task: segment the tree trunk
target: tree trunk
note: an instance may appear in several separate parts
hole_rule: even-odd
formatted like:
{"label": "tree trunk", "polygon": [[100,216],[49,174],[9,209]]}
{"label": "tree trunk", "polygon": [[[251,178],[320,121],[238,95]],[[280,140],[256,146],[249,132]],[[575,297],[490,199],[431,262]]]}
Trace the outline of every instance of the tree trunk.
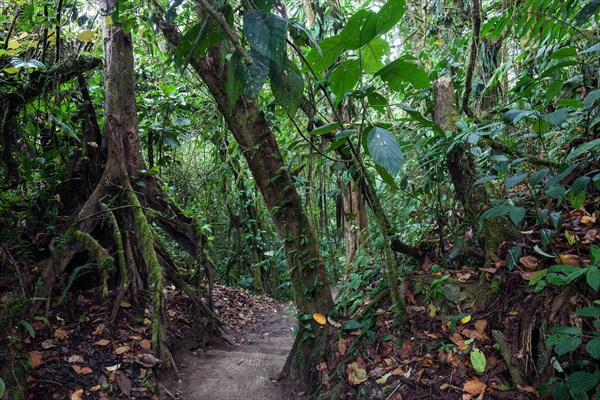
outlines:
{"label": "tree trunk", "polygon": [[[218,47],[213,49],[203,58],[193,56],[189,59],[191,65],[204,81],[215,100],[229,128],[241,149],[271,215],[279,237],[283,241],[296,304],[301,314],[305,315],[314,313],[327,314],[333,309],[333,302],[327,279],[324,263],[319,254],[316,238],[303,207],[301,198],[295,188],[291,175],[286,167],[273,133],[270,129],[257,101],[242,96],[233,104],[224,84],[227,80],[228,62]],[[294,343],[283,372],[307,384],[317,383],[316,365],[320,362],[327,331],[313,322],[309,333],[302,324]],[[173,25],[162,20],[161,27],[164,35],[171,44],[177,45],[181,39],[181,35]]]}

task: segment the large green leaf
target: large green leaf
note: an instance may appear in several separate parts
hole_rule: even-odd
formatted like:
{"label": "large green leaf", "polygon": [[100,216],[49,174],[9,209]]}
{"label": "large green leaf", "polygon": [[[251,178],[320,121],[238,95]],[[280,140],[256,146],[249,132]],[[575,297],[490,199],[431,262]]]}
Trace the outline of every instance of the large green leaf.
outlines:
{"label": "large green leaf", "polygon": [[374,91],[372,91],[367,94],[367,98],[369,106],[370,106],[377,111],[383,114],[387,113],[386,112],[386,107],[388,104],[387,99],[382,95]]}
{"label": "large green leaf", "polygon": [[377,30],[377,14],[371,10],[361,9],[354,14],[348,21],[342,30],[339,35],[341,42],[346,49],[352,50],[357,49],[367,44],[376,36]]}
{"label": "large green leaf", "polygon": [[405,0],[388,0],[382,7],[377,14],[377,30],[376,28],[377,35],[381,35],[389,31],[402,17],[406,13]]}
{"label": "large green leaf", "polygon": [[347,60],[340,63],[331,73],[328,79],[331,85],[332,92],[336,95],[335,103],[338,104],[341,100],[346,92],[353,90],[360,78],[360,66],[358,60],[352,59],[354,60]]}
{"label": "large green leaf", "polygon": [[304,84],[303,78],[299,70],[295,64],[287,58],[283,64],[283,68],[279,70],[275,68],[271,68],[270,75],[271,88],[274,96],[278,104],[282,106],[285,111],[292,116],[295,114],[303,94]]}
{"label": "large green leaf", "polygon": [[268,59],[258,52],[254,50],[250,50],[248,54],[252,60],[251,65],[239,60],[238,64],[240,70],[239,74],[241,78],[242,86],[242,91],[245,96],[252,99],[256,99],[266,80],[269,70],[269,63]]}
{"label": "large green leaf", "polygon": [[254,10],[244,15],[243,25],[244,35],[254,50],[266,57],[280,67],[282,66],[285,52],[285,41],[287,30],[287,21],[271,13],[266,13],[259,10]]}
{"label": "large green leaf", "polygon": [[377,71],[383,67],[382,57],[390,54],[390,46],[387,41],[381,38],[375,38],[361,49],[361,55],[362,67],[364,71],[369,73],[373,73]]}
{"label": "large green leaf", "polygon": [[581,371],[573,373],[567,377],[566,382],[567,386],[571,389],[584,391],[588,391],[595,387],[600,381],[599,375]]}
{"label": "large green leaf", "polygon": [[402,59],[397,59],[376,72],[376,76],[380,76],[383,80],[387,82],[389,86],[392,90],[399,91],[403,90],[403,83],[411,83],[416,89],[429,88],[431,85],[427,74],[423,67],[412,62]]}
{"label": "large green leaf", "polygon": [[379,127],[373,127],[369,132],[366,139],[368,150],[375,163],[384,168],[389,174],[394,175],[398,173],[403,161],[403,155],[400,147],[394,136],[388,131]]}
{"label": "large green leaf", "polygon": [[339,36],[332,36],[319,42],[319,46],[321,50],[321,54],[316,47],[312,48],[306,56],[306,59],[313,69],[317,72],[323,71],[331,66],[336,60],[344,49]]}

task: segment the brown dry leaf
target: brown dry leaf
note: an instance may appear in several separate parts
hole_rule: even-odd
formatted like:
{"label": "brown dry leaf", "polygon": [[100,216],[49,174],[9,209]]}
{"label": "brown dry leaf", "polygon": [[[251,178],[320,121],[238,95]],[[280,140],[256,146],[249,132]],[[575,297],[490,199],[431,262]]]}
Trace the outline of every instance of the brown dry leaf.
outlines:
{"label": "brown dry leaf", "polygon": [[71,400],[82,400],[82,396],[84,391],[83,389],[79,389],[77,390],[71,394],[70,399]]}
{"label": "brown dry leaf", "polygon": [[32,364],[33,369],[38,369],[42,362],[42,353],[38,351],[30,351],[28,354]]}
{"label": "brown dry leaf", "polygon": [[409,357],[412,353],[412,346],[410,341],[406,340],[404,341],[403,342],[401,350],[400,348],[400,353],[401,357],[405,358]]}
{"label": "brown dry leaf", "polygon": [[346,350],[347,348],[346,344],[346,340],[342,338],[340,338],[338,342],[338,349],[339,351],[342,356],[345,355]]}
{"label": "brown dry leaf", "polygon": [[598,233],[599,232],[595,229],[589,229],[583,239],[586,242],[590,242],[595,240]]}
{"label": "brown dry leaf", "polygon": [[60,328],[58,328],[54,333],[55,338],[60,339],[64,339],[68,338],[68,333],[64,330]]}
{"label": "brown dry leaf", "polygon": [[122,302],[121,300],[120,307],[123,308],[130,308],[131,306],[131,304],[124,300]]}
{"label": "brown dry leaf", "polygon": [[146,325],[151,325],[152,323],[152,321],[150,319],[146,318],[143,320],[143,324]]}
{"label": "brown dry leaf", "polygon": [[464,339],[460,333],[456,332],[455,332],[450,336],[450,340],[457,346],[460,351],[465,350],[469,346],[465,343]]}
{"label": "brown dry leaf", "polygon": [[558,264],[566,265],[579,266],[580,264],[579,260],[579,256],[574,254],[562,254],[555,258],[555,262]]}
{"label": "brown dry leaf", "polygon": [[94,386],[89,388],[88,390],[91,392],[95,392],[100,390],[101,389],[101,385],[96,385]]}
{"label": "brown dry leaf", "polygon": [[32,327],[35,331],[39,331],[45,328],[45,323],[41,321],[35,321],[31,323]]}
{"label": "brown dry leaf", "polygon": [[329,324],[336,328],[340,328],[341,326],[341,324],[337,322],[330,317],[327,317],[327,320]]}
{"label": "brown dry leaf", "polygon": [[391,371],[392,374],[398,376],[403,376],[405,373],[401,367],[397,367]]}
{"label": "brown dry leaf", "polygon": [[128,397],[131,395],[131,389],[132,385],[131,381],[123,371],[118,371],[116,377],[116,381],[118,386],[124,394]]}
{"label": "brown dry leaf", "polygon": [[161,363],[160,359],[159,359],[152,354],[148,353],[144,354],[141,354],[136,360],[137,363],[147,368],[152,368],[156,366]]}
{"label": "brown dry leaf", "polygon": [[489,338],[485,333],[481,333],[476,330],[464,329],[461,331],[462,335],[468,338],[483,341],[488,340]]}
{"label": "brown dry leaf", "polygon": [[93,332],[93,335],[101,335],[105,328],[105,324],[102,323],[97,326]]}
{"label": "brown dry leaf", "polygon": [[85,375],[90,374],[93,372],[91,368],[87,367],[83,367],[76,365],[72,365],[71,367],[77,374],[81,375]]}
{"label": "brown dry leaf", "polygon": [[474,326],[476,331],[480,333],[485,334],[485,330],[488,324],[487,320],[483,319],[479,319],[475,321]]}
{"label": "brown dry leaf", "polygon": [[105,346],[111,343],[111,341],[107,339],[101,339],[94,344],[101,346]]}
{"label": "brown dry leaf", "polygon": [[147,339],[143,339],[140,343],[140,346],[142,349],[149,350],[151,349],[151,341]]}
{"label": "brown dry leaf", "polygon": [[522,384],[518,384],[517,387],[518,390],[526,393],[530,395],[535,398],[539,398],[539,394],[537,390],[534,388],[530,386]]}
{"label": "brown dry leaf", "polygon": [[352,363],[347,365],[346,371],[348,376],[349,383],[355,386],[365,382],[368,378],[367,372],[363,367],[362,369],[356,361]]}
{"label": "brown dry leaf", "polygon": [[52,339],[48,339],[44,341],[43,341],[41,345],[42,349],[49,349],[55,347],[56,347],[56,345]]}
{"label": "brown dry leaf", "polygon": [[581,222],[587,226],[589,227],[593,226],[596,222],[596,218],[592,216],[582,216],[581,218]]}
{"label": "brown dry leaf", "polygon": [[423,331],[423,334],[428,337],[434,339],[438,339],[439,337],[436,333],[432,333],[427,331]]}
{"label": "brown dry leaf", "polygon": [[127,345],[123,346],[121,346],[116,348],[115,350],[115,354],[120,355],[121,355],[127,352],[131,349],[131,347]]}
{"label": "brown dry leaf", "polygon": [[533,256],[524,256],[519,259],[519,260],[522,265],[529,271],[534,271],[538,268],[539,262],[537,258]]}
{"label": "brown dry leaf", "polygon": [[479,395],[485,392],[487,385],[483,382],[476,378],[472,378],[468,381],[467,381],[463,387],[462,391],[471,395]]}

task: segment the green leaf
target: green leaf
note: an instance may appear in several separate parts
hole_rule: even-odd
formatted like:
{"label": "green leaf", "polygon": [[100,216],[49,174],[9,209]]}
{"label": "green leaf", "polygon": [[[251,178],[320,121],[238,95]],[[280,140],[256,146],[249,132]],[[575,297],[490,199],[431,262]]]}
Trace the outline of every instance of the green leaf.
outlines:
{"label": "green leaf", "polygon": [[252,48],[273,62],[280,68],[284,62],[285,48],[285,42],[287,31],[287,21],[271,13],[266,13],[259,10],[254,10],[244,15],[243,24],[244,35]]}
{"label": "green leaf", "polygon": [[526,212],[525,208],[521,207],[512,207],[510,211],[509,212],[509,216],[512,222],[517,226],[523,219],[526,213]]}
{"label": "green leaf", "polygon": [[317,136],[326,134],[334,131],[338,129],[339,127],[339,123],[335,122],[327,124],[326,124],[319,127],[310,132],[310,136]]}
{"label": "green leaf", "polygon": [[600,359],[600,338],[594,338],[587,343],[586,348],[587,352],[595,359]]}
{"label": "green leaf", "polygon": [[394,177],[388,173],[385,169],[377,164],[375,164],[375,168],[376,170],[379,174],[383,182],[393,189],[397,189],[397,185],[396,185]]}
{"label": "green leaf", "polygon": [[577,309],[576,312],[577,315],[585,317],[600,317],[600,307],[582,307],[584,308]]}
{"label": "green leaf", "polygon": [[35,331],[30,323],[24,320],[21,320],[20,323],[26,330],[30,336],[31,338],[35,338],[36,334],[35,335]]}
{"label": "green leaf", "polygon": [[562,89],[564,85],[563,81],[561,80],[554,80],[549,86],[546,92],[545,96],[547,100],[552,100]]}
{"label": "green leaf", "polygon": [[535,251],[539,254],[546,257],[550,258],[554,258],[556,257],[540,249],[538,245],[535,245],[534,247],[534,251]]}
{"label": "green leaf", "polygon": [[481,220],[485,219],[496,218],[502,216],[503,216],[509,213],[513,207],[514,206],[500,206],[496,207],[492,207],[485,211],[480,217]]}
{"label": "green leaf", "polygon": [[319,46],[322,54],[319,53],[319,48],[313,47],[306,56],[306,59],[315,72],[320,72],[330,67],[336,60],[344,49],[339,36],[332,36],[319,42]]}
{"label": "green leaf", "polygon": [[599,247],[595,245],[591,245],[590,250],[590,259],[591,265],[593,265],[600,266],[600,247]]}
{"label": "green leaf", "polygon": [[549,188],[547,188],[545,192],[548,197],[553,198],[557,200],[562,200],[564,199],[566,194],[566,190],[564,186],[560,185],[556,185]]}
{"label": "green leaf", "polygon": [[581,391],[588,391],[595,387],[599,383],[600,377],[596,374],[581,371],[577,371],[568,376],[566,380],[566,385],[571,389]]}
{"label": "green leaf", "polygon": [[338,104],[342,99],[345,93],[351,91],[355,87],[359,80],[360,76],[360,68],[359,61],[355,59],[351,60],[346,60],[340,63],[331,73],[328,79],[331,85],[332,92],[336,95],[335,103]]}
{"label": "green leaf", "polygon": [[600,139],[595,139],[595,140],[585,143],[573,150],[571,152],[566,158],[567,162],[585,153],[589,153],[591,150],[600,148]]}
{"label": "green leaf", "polygon": [[564,336],[563,340],[560,341],[554,348],[555,353],[560,356],[566,354],[575,350],[582,342],[581,338],[574,336]]}
{"label": "green leaf", "polygon": [[576,99],[569,98],[565,99],[561,99],[557,101],[557,105],[563,107],[571,107],[576,109],[583,108],[583,104],[582,102]]}
{"label": "green leaf", "polygon": [[600,98],[600,89],[596,89],[587,94],[583,101],[583,105],[584,105],[586,109],[590,110],[593,105],[598,98]]}
{"label": "green leaf", "polygon": [[372,91],[367,94],[367,99],[368,103],[372,108],[381,113],[384,114],[386,113],[386,107],[388,103],[386,98],[377,92]]}
{"label": "green leaf", "polygon": [[381,38],[375,38],[361,49],[361,53],[362,67],[364,71],[370,73],[374,73],[383,67],[382,59],[384,55],[389,55],[390,51],[390,46],[388,42]]}
{"label": "green leaf", "polygon": [[379,127],[373,127],[369,132],[366,139],[369,152],[375,163],[384,168],[389,174],[394,175],[398,173],[403,161],[403,155],[399,145],[394,136],[388,131]]}
{"label": "green leaf", "polygon": [[404,0],[388,0],[381,8],[377,14],[377,35],[381,35],[387,32],[398,23],[398,21],[402,18],[406,11],[405,2]]}
{"label": "green leaf", "polygon": [[518,123],[521,119],[525,118],[531,115],[536,115],[538,111],[530,110],[510,110],[505,113],[503,119],[504,117],[505,122],[510,123],[514,125]]}
{"label": "green leaf", "polygon": [[186,126],[191,124],[191,120],[188,118],[182,117],[178,117],[173,120],[174,125],[181,126]]}
{"label": "green leaf", "polygon": [[342,323],[342,329],[345,330],[352,330],[359,329],[360,327],[360,323],[354,320],[349,320]]}
{"label": "green leaf", "polygon": [[168,137],[164,139],[164,143],[170,147],[175,149],[180,147],[180,145],[175,139]]}
{"label": "green leaf", "polygon": [[0,379],[0,398],[4,398],[3,397],[5,393],[6,387],[5,383],[1,377]]}
{"label": "green leaf", "polygon": [[409,115],[416,121],[420,123],[422,126],[430,128],[435,132],[440,135],[444,135],[444,130],[436,123],[430,120],[424,116],[418,111],[410,107],[403,104],[399,104],[398,107],[405,111]]}
{"label": "green leaf", "polygon": [[375,73],[376,76],[380,76],[389,86],[392,90],[401,91],[404,83],[409,83],[417,89],[422,89],[431,87],[428,75],[423,67],[419,65],[404,59],[397,59],[384,67]]}
{"label": "green leaf", "polygon": [[247,64],[242,60],[238,60],[239,74],[241,76],[242,86],[242,91],[245,96],[251,99],[256,99],[262,88],[269,72],[269,60],[256,50],[249,50],[248,54],[252,60],[252,64]]}
{"label": "green leaf", "polygon": [[304,87],[304,80],[299,70],[295,64],[287,58],[283,64],[283,70],[277,70],[276,67],[272,67],[270,73],[270,81],[273,94],[277,102],[290,116],[294,116],[302,98]]}
{"label": "green leaf", "polygon": [[563,382],[559,382],[554,385],[553,392],[553,399],[556,400],[569,400],[570,396],[569,392],[567,388]]}
{"label": "green leaf", "polygon": [[519,173],[507,178],[506,178],[504,183],[507,189],[509,189],[514,186],[520,183],[527,177],[528,173],[524,172],[523,173]]}
{"label": "green leaf", "polygon": [[486,365],[486,357],[478,348],[474,347],[473,348],[470,353],[470,360],[473,366],[473,367],[476,371],[481,373],[485,371]]}
{"label": "green leaf", "polygon": [[560,59],[577,55],[577,51],[575,48],[571,47],[564,47],[556,51],[549,56],[549,59],[553,60],[556,59]]}
{"label": "green leaf", "polygon": [[534,186],[536,185],[542,181],[544,177],[546,177],[549,172],[549,168],[545,168],[539,171],[538,171],[531,176],[527,181],[531,184],[530,185]]}
{"label": "green leaf", "polygon": [[375,36],[377,32],[377,14],[371,10],[361,9],[351,16],[345,26],[339,34],[341,42],[346,49],[353,50],[360,48],[370,42]]}
{"label": "green leaf", "polygon": [[593,265],[588,268],[588,270],[585,275],[585,279],[588,285],[597,292],[600,287],[600,270],[597,265]]}
{"label": "green leaf", "polygon": [[551,113],[546,114],[542,116],[542,119],[553,125],[560,127],[562,125],[566,118],[569,112],[570,111],[566,108],[559,108],[559,109]]}

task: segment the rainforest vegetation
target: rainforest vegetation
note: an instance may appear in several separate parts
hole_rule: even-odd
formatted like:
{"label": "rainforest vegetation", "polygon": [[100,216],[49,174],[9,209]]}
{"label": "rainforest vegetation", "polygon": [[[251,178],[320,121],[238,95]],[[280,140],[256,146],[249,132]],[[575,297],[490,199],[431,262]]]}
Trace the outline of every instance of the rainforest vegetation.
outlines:
{"label": "rainforest vegetation", "polygon": [[[220,310],[225,286],[280,300],[292,301],[297,327],[282,375],[316,399],[496,398],[600,399],[600,87],[599,0],[364,0],[215,0],[8,0],[0,5],[0,399],[54,398],[59,399],[164,398],[155,375],[177,369],[175,345],[183,336],[204,348],[223,336],[228,324]],[[71,351],[90,343],[85,361]],[[335,301],[330,291],[335,285],[341,289]],[[240,314],[251,304],[237,304]]]}

